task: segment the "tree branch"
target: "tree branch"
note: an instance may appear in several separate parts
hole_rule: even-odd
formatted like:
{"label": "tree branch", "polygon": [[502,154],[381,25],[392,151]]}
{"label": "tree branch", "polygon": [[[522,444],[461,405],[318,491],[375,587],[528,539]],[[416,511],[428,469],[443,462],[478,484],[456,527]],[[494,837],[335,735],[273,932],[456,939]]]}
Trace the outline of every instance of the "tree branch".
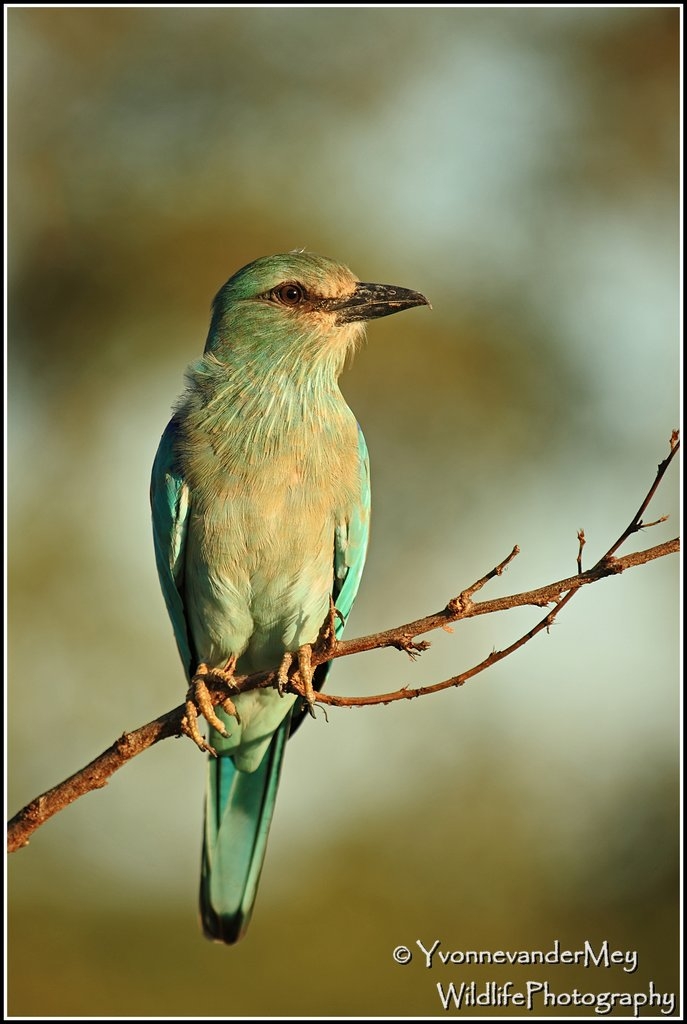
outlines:
{"label": "tree branch", "polygon": [[[656,476],[633,519],[615,542],[591,569],[581,572],[582,549],[585,542],[584,531],[578,531],[577,574],[531,591],[476,603],[472,597],[495,577],[501,575],[519,552],[517,544],[503,561],[449,602],[439,611],[401,626],[347,641],[335,641],[332,627],[324,629],[312,655],[312,666],[334,659],[379,648],[393,647],[416,657],[430,645],[427,641],[416,641],[417,637],[438,628],[446,629],[455,621],[524,606],[546,607],[553,603],[554,607],[529,630],[502,651],[493,651],[485,659],[462,673],[435,684],[411,689],[407,687],[386,694],[364,697],[342,697],[319,693],[318,703],[342,707],[358,707],[411,699],[460,685],[516,651],[544,629],[548,629],[560,611],[582,587],[680,550],[677,538],[638,552],[615,558],[615,552],[635,532],[665,521],[665,515],[652,523],[643,523],[641,518],[679,448],[678,433],[674,431],[670,441],[670,453],[659,465]],[[56,813],[86,793],[106,785],[113,773],[144,750],[163,739],[186,732],[185,705],[180,705],[132,732],[123,734],[110,747],[82,769],[32,801],[14,816],[8,824],[7,852],[12,852],[26,845],[34,831]],[[277,685],[277,672],[272,671],[234,678],[240,692]],[[289,676],[289,690],[303,696],[304,689],[297,670]],[[209,691],[214,705],[226,699],[228,690],[214,687]]]}

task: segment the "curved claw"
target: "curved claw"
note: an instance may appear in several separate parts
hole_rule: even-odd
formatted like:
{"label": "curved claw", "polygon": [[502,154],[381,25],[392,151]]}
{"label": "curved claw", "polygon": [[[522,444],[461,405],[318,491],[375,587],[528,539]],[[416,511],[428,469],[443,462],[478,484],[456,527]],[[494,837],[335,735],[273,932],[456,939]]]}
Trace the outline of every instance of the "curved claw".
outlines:
{"label": "curved claw", "polygon": [[197,721],[198,717],[196,707],[193,701],[189,700],[186,703],[186,714],[181,722],[181,726],[182,732],[195,742],[198,747],[202,752],[206,752],[216,757],[218,752],[205,740],[199,730]]}
{"label": "curved claw", "polygon": [[201,665],[191,681],[191,685],[187,695],[187,712],[189,704],[194,703],[208,723],[222,735],[227,738],[228,734],[224,725],[215,713],[214,708],[205,679],[210,677],[210,671],[206,666]]}
{"label": "curved claw", "polygon": [[237,724],[241,724],[241,719],[234,703],[229,697],[220,703],[225,712],[236,720]]}
{"label": "curved claw", "polygon": [[299,672],[305,691],[304,698],[307,703],[307,709],[311,717],[315,717],[314,707],[315,703],[315,691],[312,684],[313,674],[312,659],[312,647],[308,644],[304,644],[298,650],[298,662]]}
{"label": "curved claw", "polygon": [[200,675],[212,681],[218,681],[233,692],[238,692],[239,688],[234,681],[234,673],[237,661],[237,657],[233,655],[228,660],[224,668],[210,668],[203,664],[199,665],[194,679]]}
{"label": "curved claw", "polygon": [[277,672],[277,682],[276,687],[280,697],[284,697],[288,683],[288,673],[293,661],[293,655],[287,651],[283,656],[283,657]]}
{"label": "curved claw", "polygon": [[317,651],[326,655],[334,650],[337,644],[336,631],[337,619],[344,625],[345,620],[341,612],[336,607],[332,597],[330,596],[329,610],[320,630],[320,632],[314,646]]}
{"label": "curved claw", "polygon": [[[239,690],[234,681],[233,675],[237,659],[233,655],[227,662],[225,668],[210,668],[204,663],[199,664],[197,670],[192,679],[186,697],[186,714],[182,722],[182,731],[193,740],[201,750],[217,756],[214,748],[203,738],[198,726],[199,712],[213,729],[225,738],[229,735],[225,726],[215,711],[207,683],[214,682],[235,692]],[[225,712],[240,723],[240,718],[235,705],[228,695],[220,703]]]}

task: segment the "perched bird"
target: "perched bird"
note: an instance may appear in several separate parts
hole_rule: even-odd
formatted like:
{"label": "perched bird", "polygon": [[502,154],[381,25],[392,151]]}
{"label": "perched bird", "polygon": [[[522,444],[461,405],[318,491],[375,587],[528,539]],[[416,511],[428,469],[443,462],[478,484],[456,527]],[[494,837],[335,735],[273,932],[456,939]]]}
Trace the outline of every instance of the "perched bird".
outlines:
{"label": "perched bird", "polygon": [[[239,270],[216,294],[204,356],[187,370],[187,389],[161,439],[152,473],[151,498],[156,560],[161,586],[190,688],[187,707],[197,742],[212,752],[208,765],[200,897],[203,929],[207,937],[231,944],[241,937],[249,922],[262,866],[286,741],[324,681],[328,666],[310,667],[311,649],[329,615],[340,635],[359,586],[367,547],[370,501],[368,455],[363,435],[337,384],[347,356],[363,339],[365,321],[429,302],[421,293],[397,287],[360,282],[345,266],[314,254],[296,251],[259,259]],[[309,698],[305,702],[279,688],[247,690],[213,709],[206,683],[232,681],[233,675],[278,668],[282,684],[294,657]],[[195,703],[210,725],[207,745],[195,724]]]}

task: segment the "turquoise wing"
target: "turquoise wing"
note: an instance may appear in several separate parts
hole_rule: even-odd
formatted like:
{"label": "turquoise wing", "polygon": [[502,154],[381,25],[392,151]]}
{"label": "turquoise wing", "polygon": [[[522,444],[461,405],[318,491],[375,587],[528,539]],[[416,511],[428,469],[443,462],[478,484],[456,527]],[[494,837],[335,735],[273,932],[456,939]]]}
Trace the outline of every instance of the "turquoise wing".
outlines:
{"label": "turquoise wing", "polygon": [[178,430],[176,419],[172,418],[161,439],[153,466],[150,494],[155,554],[159,580],[183,665],[189,680],[196,666],[194,652],[189,632],[182,595],[183,587],[185,544],[190,503],[190,491],[178,467],[175,453]]}
{"label": "turquoise wing", "polygon": [[338,621],[337,630],[337,639],[341,637],[360,585],[368,547],[371,499],[370,494],[370,481],[369,456],[364,436],[358,425],[358,442],[360,481],[360,503],[353,510],[348,522],[338,527],[336,531],[334,553],[334,582],[333,595],[336,606],[343,619]]}
{"label": "turquoise wing", "polygon": [[[360,503],[353,509],[347,522],[336,528],[334,543],[334,580],[332,596],[341,618],[337,616],[335,628],[337,639],[341,638],[361,582],[368,547],[371,503],[369,455],[364,436],[358,424],[358,442],[360,485]],[[321,690],[331,667],[331,661],[317,667],[313,676],[313,685],[316,690]],[[299,707],[297,702],[292,713],[290,735],[296,730],[304,719],[305,707]]]}

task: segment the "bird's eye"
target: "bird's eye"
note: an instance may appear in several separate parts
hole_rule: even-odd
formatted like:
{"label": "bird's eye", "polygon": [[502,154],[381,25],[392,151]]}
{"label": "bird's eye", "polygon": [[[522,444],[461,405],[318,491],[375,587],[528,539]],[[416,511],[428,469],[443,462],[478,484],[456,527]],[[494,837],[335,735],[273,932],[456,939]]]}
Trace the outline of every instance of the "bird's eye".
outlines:
{"label": "bird's eye", "polygon": [[306,295],[305,291],[301,285],[293,283],[286,283],[275,288],[271,294],[274,299],[288,306],[296,306],[305,300]]}

